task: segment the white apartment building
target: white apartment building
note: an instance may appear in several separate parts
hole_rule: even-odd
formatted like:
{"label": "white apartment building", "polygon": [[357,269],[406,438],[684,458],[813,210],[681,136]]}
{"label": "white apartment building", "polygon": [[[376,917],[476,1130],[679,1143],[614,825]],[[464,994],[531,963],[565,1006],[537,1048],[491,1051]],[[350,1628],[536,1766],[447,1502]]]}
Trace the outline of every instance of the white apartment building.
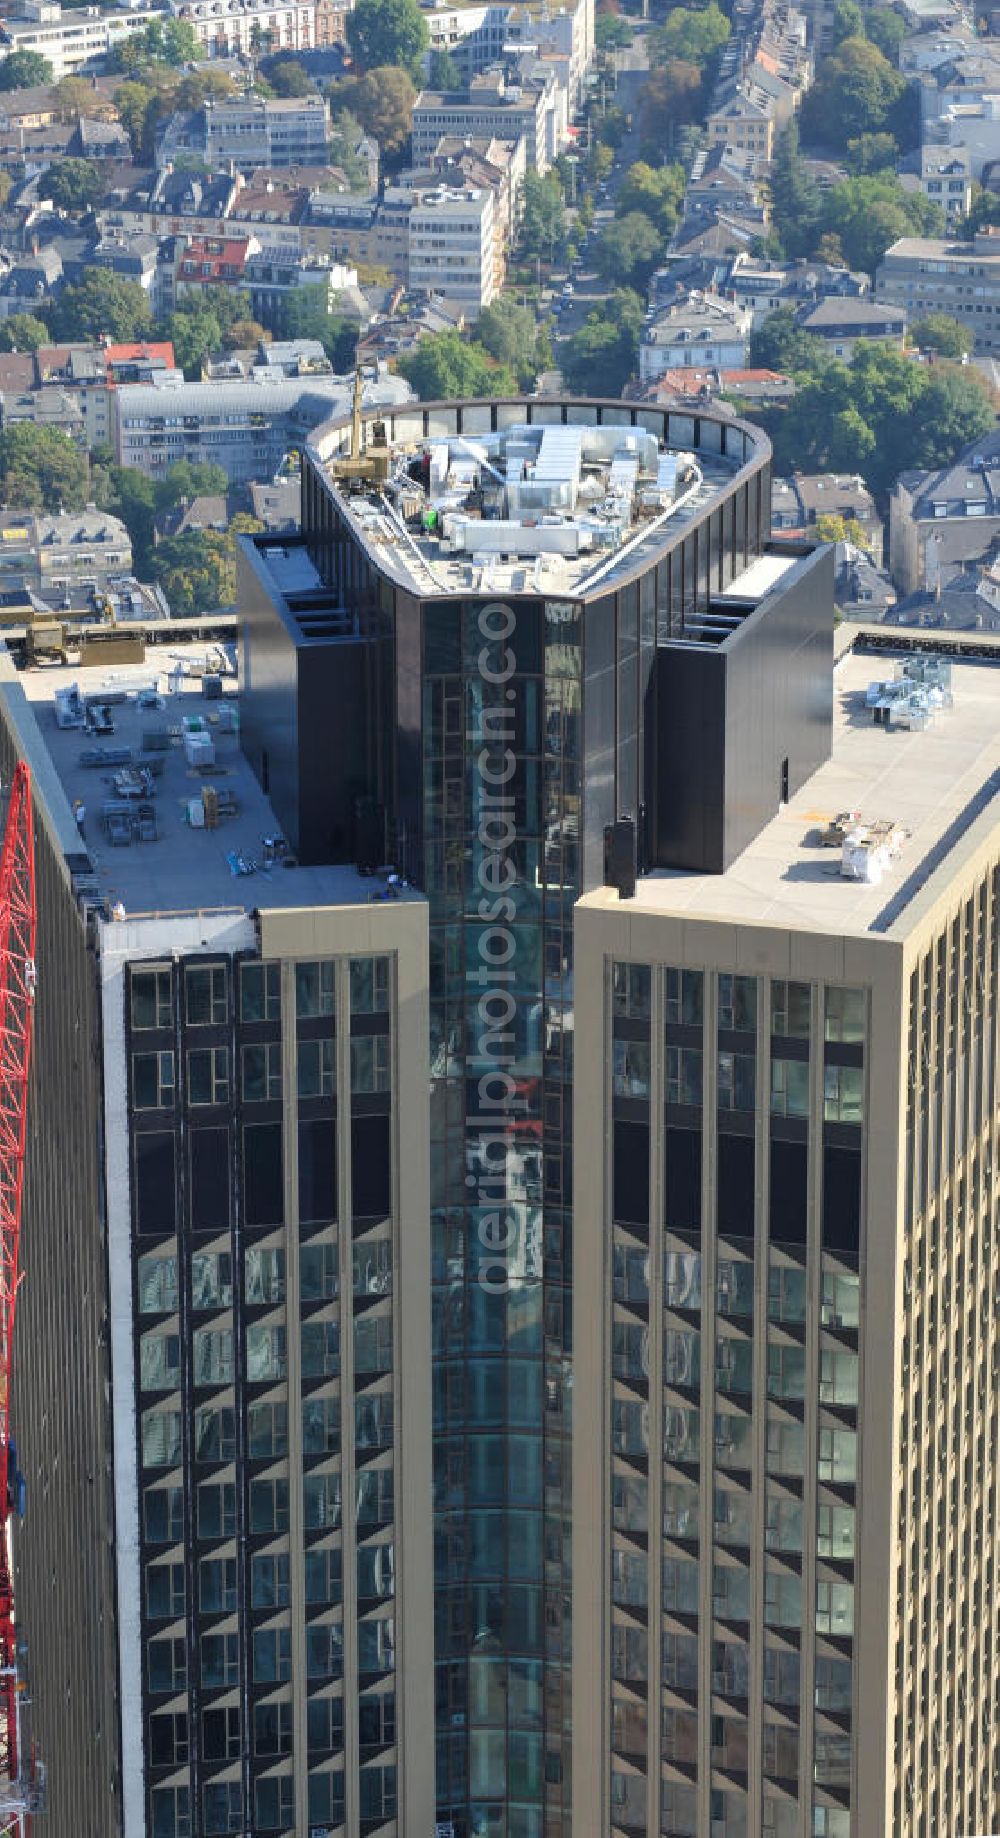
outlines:
{"label": "white apartment building", "polygon": [[212,170],[231,160],[242,170],[251,171],[261,167],[325,164],[329,129],[329,109],[326,100],[317,95],[295,98],[266,98],[254,96],[205,104],[205,157]]}
{"label": "white apartment building", "polygon": [[409,216],[409,284],[412,289],[440,295],[461,305],[468,319],[475,319],[497,294],[503,279],[503,240],[498,226],[493,193],[485,189],[451,190],[443,187],[426,193],[414,201]]}
{"label": "white apartment building", "polygon": [[31,51],[45,57],[52,67],[53,81],[96,68],[130,36],[145,29],[155,19],[163,17],[162,9],[143,5],[125,6],[106,11],[93,8],[64,10],[55,0],[22,0],[19,12],[0,21],[0,48],[5,56],[17,52]]}
{"label": "white apartment building", "polygon": [[545,173],[561,148],[560,123],[565,121],[565,94],[553,78],[532,85],[510,85],[500,71],[492,71],[474,79],[468,90],[449,92],[424,90],[418,97],[413,116],[412,149],[413,164],[426,164],[443,136],[481,137],[514,140],[524,136],[529,170]]}
{"label": "white apartment building", "polygon": [[192,25],[205,51],[220,57],[312,49],[316,41],[315,0],[170,0],[170,12]]}
{"label": "white apartment building", "polygon": [[891,245],[876,273],[876,295],[880,301],[904,307],[911,322],[933,313],[942,313],[958,319],[974,333],[976,354],[989,355],[1000,353],[1000,231],[981,231],[970,241],[956,241],[943,238],[901,238]]}
{"label": "white apartment building", "polygon": [[642,382],[653,381],[666,371],[681,368],[739,369],[746,365],[752,314],[748,307],[704,294],[693,294],[688,300],[666,310],[644,332],[639,352],[639,374]]}

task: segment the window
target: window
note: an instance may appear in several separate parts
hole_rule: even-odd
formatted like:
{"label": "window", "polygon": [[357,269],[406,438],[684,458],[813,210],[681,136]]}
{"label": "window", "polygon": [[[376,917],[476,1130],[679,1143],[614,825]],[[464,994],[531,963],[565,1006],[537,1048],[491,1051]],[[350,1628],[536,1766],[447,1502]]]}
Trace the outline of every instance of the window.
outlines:
{"label": "window", "polygon": [[703,1088],[702,1080],[703,1066],[703,1054],[700,1048],[679,1047],[668,1045],[665,1050],[665,1099],[667,1104],[699,1106],[702,1102]]}
{"label": "window", "polygon": [[175,1254],[153,1255],[138,1258],[138,1269],[139,1311],[144,1314],[149,1313],[170,1312],[178,1306],[177,1261]]}
{"label": "window", "polygon": [[186,1654],[187,1650],[186,1637],[149,1640],[147,1647],[147,1665],[150,1693],[183,1691],[186,1687],[187,1677]]}
{"label": "window", "polygon": [[264,1479],[250,1481],[250,1528],[252,1533],[270,1533],[287,1531],[289,1522],[288,1483],[287,1479]]}
{"label": "window", "polygon": [[[334,1530],[339,1528],[341,1520],[341,1477],[338,1472],[307,1474],[303,1480],[303,1506],[304,1528],[308,1530]],[[360,1494],[362,1477],[358,1477]]]}
{"label": "window", "polygon": [[239,1708],[235,1707],[205,1710],[202,1717],[203,1747],[203,1759],[209,1761],[220,1761],[237,1759],[242,1752]]}
{"label": "window", "polygon": [[243,962],[240,971],[240,1007],[241,1019],[245,1022],[280,1020],[281,1005],[280,992],[280,965],[274,962],[262,963]]}
{"label": "window", "polygon": [[816,1629],[818,1633],[837,1636],[850,1636],[854,1630],[854,1593],[853,1584],[828,1582],[820,1580],[817,1584]]}
{"label": "window", "polygon": [[197,1527],[199,1539],[211,1539],[233,1536],[236,1526],[236,1503],[234,1482],[219,1483],[201,1483],[197,1490]]}
{"label": "window", "polygon": [[355,1446],[360,1451],[389,1448],[392,1444],[393,1426],[393,1403],[391,1393],[387,1392],[379,1394],[369,1394],[355,1400]]}
{"label": "window", "polygon": [[135,1053],[132,1058],[133,1078],[133,1105],[136,1110],[145,1110],[167,1108],[173,1106],[175,1089],[174,1070],[174,1053],[168,1050],[151,1053]]}
{"label": "window", "polygon": [[233,1376],[233,1335],[231,1329],[200,1328],[195,1331],[193,1338],[193,1378],[195,1385],[217,1385],[230,1383]]}
{"label": "window", "polygon": [[330,960],[321,962],[300,962],[295,967],[296,1013],[298,1020],[333,1015],[335,1011],[335,964]]}
{"label": "window", "polygon": [[143,1492],[143,1521],[146,1541],[150,1543],[172,1543],[184,1537],[184,1495],[182,1487],[150,1488]]}
{"label": "window", "polygon": [[200,1661],[201,1681],[203,1688],[213,1688],[237,1684],[239,1676],[239,1636],[235,1632],[223,1634],[202,1634],[200,1641]]}
{"label": "window", "polygon": [[131,1021],[133,1032],[167,1028],[171,1026],[171,974],[168,968],[133,972],[131,978]]}
{"label": "window", "polygon": [[299,1041],[297,1047],[297,1094],[300,1099],[332,1096],[335,1091],[336,1070],[335,1065],[335,1041],[331,1038]]}
{"label": "window", "polygon": [[202,1560],[199,1566],[199,1600],[202,1613],[220,1613],[235,1610],[237,1585],[235,1558],[212,1558]]}
{"label": "window", "polygon": [[294,1781],[292,1775],[259,1777],[255,1784],[255,1813],[257,1826],[265,1831],[293,1826],[295,1818],[294,1795]]}
{"label": "window", "polygon": [[233,1300],[231,1254],[227,1252],[194,1254],[191,1261],[192,1281],[192,1306],[195,1311],[229,1307]]}
{"label": "window", "polygon": [[825,1038],[829,1041],[852,1043],[863,1042],[865,1029],[865,994],[861,988],[827,987],[825,994]]}
{"label": "window", "polygon": [[154,1408],[144,1412],[142,1418],[142,1457],[143,1467],[172,1466],[180,1460],[182,1444],[181,1415],[179,1411]]}
{"label": "window", "polygon": [[719,1110],[753,1111],[755,1104],[755,1077],[756,1065],[754,1055],[720,1051],[718,1055],[718,1087],[717,1098]]}
{"label": "window", "polygon": [[[342,1553],[339,1548],[329,1547],[307,1551],[305,1557],[305,1599],[308,1606],[338,1606],[342,1599]],[[381,1591],[384,1595],[392,1591]]]}
{"label": "window", "polygon": [[269,1683],[285,1681],[290,1677],[291,1665],[291,1631],[289,1626],[255,1630],[253,1636],[253,1678],[255,1683]]}
{"label": "window", "polygon": [[857,1442],[856,1431],[821,1425],[819,1431],[818,1466],[819,1480],[851,1485],[856,1482]]}
{"label": "window", "polygon": [[180,1340],[178,1335],[171,1333],[147,1332],[140,1337],[140,1389],[145,1390],[173,1390],[180,1383]]}
{"label": "window", "polygon": [[366,1014],[387,1012],[389,1008],[389,959],[385,955],[371,958],[352,959],[349,968],[350,990],[350,1004],[352,1014]]}
{"label": "window", "polygon": [[189,1026],[225,1024],[227,1017],[226,970],[225,965],[193,966],[189,964],[185,972],[185,989],[186,1019]]}
{"label": "window", "polygon": [[195,1459],[200,1463],[231,1461],[235,1453],[235,1414],[232,1408],[211,1406],[198,1409],[195,1413]]}
{"label": "window", "polygon": [[718,1025],[720,1030],[756,1031],[757,987],[755,978],[722,973],[719,976],[719,992]]}
{"label": "window", "polygon": [[268,1042],[242,1047],[242,1095],[245,1103],[281,1100],[282,1089],[281,1042]]}
{"label": "window", "polygon": [[287,1454],[287,1404],[283,1402],[253,1404],[248,1408],[247,1419],[248,1451],[251,1459],[271,1459]]}
{"label": "window", "polygon": [[855,1553],[855,1510],[849,1507],[827,1505],[820,1503],[817,1510],[817,1551],[819,1556],[848,1562],[853,1561]]}
{"label": "window", "polygon": [[172,1619],[185,1613],[185,1572],[183,1563],[153,1563],[146,1567],[146,1608],[149,1619]]}
{"label": "window", "polygon": [[289,1606],[290,1597],[289,1554],[281,1552],[258,1554],[253,1557],[251,1579],[252,1607],[257,1608],[283,1608]]}
{"label": "window", "polygon": [[254,1754],[271,1756],[292,1753],[292,1705],[290,1701],[255,1703],[254,1710]]}
{"label": "window", "polygon": [[627,1098],[648,1099],[650,1075],[650,1043],[624,1039],[615,1039],[613,1043],[613,1095]]}
{"label": "window", "polygon": [[336,1243],[311,1243],[300,1247],[300,1298],[303,1302],[336,1299],[339,1289],[338,1249]]}
{"label": "window", "polygon": [[362,1821],[385,1821],[395,1818],[397,1805],[396,1784],[396,1770],[394,1766],[373,1766],[361,1767],[359,1776],[360,1798],[360,1814]]}
{"label": "window", "polygon": [[802,1401],[804,1397],[805,1381],[805,1352],[802,1347],[776,1344],[772,1342],[767,1347],[768,1391],[770,1396],[782,1401]]}
{"label": "window", "polygon": [[632,1019],[649,1019],[651,996],[651,969],[646,965],[626,963],[615,963],[613,967],[612,988],[613,1011],[616,1016]]}
{"label": "window", "polygon": [[855,1124],[863,1122],[864,1098],[864,1076],[862,1067],[833,1065],[827,1064],[824,1068],[824,1116],[826,1121]]}
{"label": "window", "polygon": [[856,1406],[858,1401],[858,1357],[853,1352],[837,1351],[824,1347],[820,1351],[820,1371],[819,1392],[820,1402],[837,1406]]}
{"label": "window", "polygon": [[809,1087],[809,1067],[807,1062],[774,1058],[771,1063],[771,1101],[770,1106],[772,1114],[795,1117],[806,1117],[808,1113]]}
{"label": "window", "polygon": [[350,1045],[351,1067],[351,1094],[367,1094],[390,1091],[389,1043],[389,1035],[369,1035],[352,1038]]}
{"label": "window", "polygon": [[389,1238],[368,1238],[352,1246],[352,1272],[353,1294],[357,1296],[385,1296],[392,1292],[392,1248]]}
{"label": "window", "polygon": [[[306,1651],[307,1677],[311,1679],[338,1679],[342,1676],[343,1660],[343,1631],[340,1622],[329,1622],[306,1626]],[[360,1657],[361,1639],[365,1623],[359,1625],[359,1664],[363,1666]]]}
{"label": "window", "polygon": [[[307,1705],[307,1741],[310,1754],[339,1749],[343,1742],[343,1705],[341,1699],[327,1696],[310,1698]],[[395,1741],[394,1695],[390,1693],[383,1697],[370,1694],[359,1699],[358,1708],[359,1746],[381,1746]],[[377,1715],[373,1721],[371,1710],[373,1706],[389,1706],[388,1716]]]}
{"label": "window", "polygon": [[285,1250],[279,1247],[253,1248],[247,1250],[245,1254],[245,1299],[248,1305],[275,1305],[285,1300]]}
{"label": "window", "polygon": [[229,1061],[228,1048],[223,1046],[190,1051],[187,1056],[188,1074],[188,1101],[191,1106],[202,1106],[227,1103],[229,1098]]}
{"label": "window", "polygon": [[149,1754],[152,1767],[173,1767],[186,1763],[189,1755],[189,1737],[188,1718],[186,1712],[176,1713],[160,1713],[149,1716]]}
{"label": "window", "polygon": [[153,1787],[150,1796],[151,1820],[151,1838],[191,1838],[190,1793],[187,1786]]}
{"label": "window", "polygon": [[249,1324],[246,1333],[247,1379],[253,1383],[271,1382],[285,1377],[287,1372],[286,1333],[284,1326],[259,1324]]}
{"label": "window", "polygon": [[303,1425],[303,1451],[308,1454],[337,1454],[340,1450],[340,1401],[338,1396],[314,1397],[305,1400],[302,1407]]}
{"label": "window", "polygon": [[703,1014],[703,972],[668,968],[665,973],[665,1020],[668,1025],[702,1026]]}
{"label": "window", "polygon": [[367,1316],[357,1320],[354,1325],[354,1364],[356,1374],[372,1375],[376,1373],[390,1371],[392,1367],[392,1322],[390,1314]]}
{"label": "window", "polygon": [[342,1771],[320,1771],[310,1773],[308,1783],[310,1823],[317,1820],[323,1825],[341,1825],[344,1820],[344,1779]]}

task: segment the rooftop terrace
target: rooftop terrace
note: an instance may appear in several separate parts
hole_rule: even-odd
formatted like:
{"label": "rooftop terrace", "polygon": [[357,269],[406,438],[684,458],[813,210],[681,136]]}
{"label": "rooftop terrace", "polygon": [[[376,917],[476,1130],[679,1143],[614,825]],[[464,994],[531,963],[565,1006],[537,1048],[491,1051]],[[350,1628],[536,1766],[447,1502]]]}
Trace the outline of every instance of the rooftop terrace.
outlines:
{"label": "rooftop terrace", "polygon": [[[180,644],[148,654],[146,663],[91,667],[48,665],[15,671],[7,658],[0,669],[0,699],[7,703],[43,800],[76,872],[87,872],[75,858],[86,851],[99,897],[133,917],[219,908],[263,908],[364,903],[384,889],[382,880],[360,877],[352,866],[286,866],[281,830],[271,806],[240,748],[238,695],[229,648]],[[224,668],[219,699],[204,693],[204,681]],[[88,711],[89,726],[58,724],[57,701],[64,718]],[[85,810],[81,844],[73,811],[79,803]]]}
{"label": "rooftop terrace", "polygon": [[[951,665],[952,706],[938,709],[924,729],[881,725],[867,699],[872,682],[902,676],[902,654],[866,655],[852,650],[843,655],[834,674],[834,739],[832,755],[723,875],[658,871],[638,880],[633,909],[684,918],[766,926],[846,936],[873,934],[904,937],[915,921],[935,875],[952,871],[975,826],[1000,822],[1000,660]],[[855,813],[869,825],[885,820],[902,828],[901,845],[878,882],[858,881],[841,874],[841,847],[824,847],[819,839],[826,826],[844,813]],[[585,897],[584,905],[619,905],[615,889],[601,889]]]}

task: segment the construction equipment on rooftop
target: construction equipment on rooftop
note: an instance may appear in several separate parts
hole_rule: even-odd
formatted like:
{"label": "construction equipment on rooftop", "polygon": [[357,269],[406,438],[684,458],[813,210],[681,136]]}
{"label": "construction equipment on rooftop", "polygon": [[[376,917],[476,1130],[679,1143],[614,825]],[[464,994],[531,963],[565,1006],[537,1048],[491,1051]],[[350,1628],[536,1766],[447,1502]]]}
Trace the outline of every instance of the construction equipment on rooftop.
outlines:
{"label": "construction equipment on rooftop", "polygon": [[0,1831],[23,1838],[26,1817],[44,1807],[44,1770],[22,1741],[23,1682],[19,1674],[20,1654],[10,1562],[9,1528],[12,1515],[23,1512],[23,1483],[10,1424],[14,1318],[20,1277],[19,1264],[30,1052],[36,980],[36,910],[30,768],[21,761],[14,772],[0,857]]}
{"label": "construction equipment on rooftop", "polygon": [[330,470],[333,479],[346,485],[347,489],[356,491],[368,486],[384,487],[389,480],[391,468],[391,452],[388,441],[385,423],[380,419],[373,421],[371,439],[367,445],[363,445],[362,416],[363,374],[359,364],[355,373],[352,407],[351,435],[348,456],[331,462]]}

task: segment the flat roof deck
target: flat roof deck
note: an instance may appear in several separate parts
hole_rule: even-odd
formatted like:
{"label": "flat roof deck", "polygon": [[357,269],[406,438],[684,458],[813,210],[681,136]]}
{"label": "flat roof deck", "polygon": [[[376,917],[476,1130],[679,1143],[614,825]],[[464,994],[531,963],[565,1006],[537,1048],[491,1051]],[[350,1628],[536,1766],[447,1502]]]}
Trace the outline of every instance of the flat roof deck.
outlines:
{"label": "flat roof deck", "polygon": [[[890,654],[864,655],[849,651],[834,671],[834,734],[832,755],[723,875],[658,870],[638,880],[634,902],[619,903],[616,890],[604,887],[586,896],[581,904],[707,920],[854,936],[906,932],[920,891],[960,848],[973,823],[993,806],[1000,823],[1000,663],[952,663],[953,707],[942,709],[923,732],[878,726],[864,700],[869,683],[901,675],[901,662]],[[841,875],[841,851],[820,846],[819,833],[831,818],[853,809],[864,823],[886,818],[903,826],[908,837],[879,884],[859,882]]]}
{"label": "flat roof deck", "polygon": [[[281,827],[240,746],[239,732],[220,732],[219,708],[239,703],[233,676],[225,677],[223,702],[204,697],[201,675],[176,675],[179,663],[189,668],[206,660],[211,648],[180,645],[148,653],[146,663],[32,667],[7,676],[26,696],[70,810],[80,800],[85,806],[84,843],[100,892],[112,906],[120,902],[129,917],[222,908],[238,909],[365,904],[385,883],[360,876],[352,866],[264,866],[264,839],[282,837]],[[114,781],[118,766],[80,764],[83,752],[100,747],[146,755],[150,729],[168,729],[168,748],[149,757],[162,761],[162,772],[153,780],[156,839],[113,845],[101,814],[106,801],[118,801]],[[100,736],[56,725],[54,693],[74,685],[91,701],[124,693],[125,699],[110,706],[115,732]],[[181,737],[182,717],[201,716],[215,740],[216,759],[213,767],[188,766]],[[210,784],[235,808],[213,829],[192,827],[187,818],[188,805]],[[155,687],[163,703],[159,708],[140,709],[136,692]],[[229,856],[254,864],[253,873],[234,873]]]}

